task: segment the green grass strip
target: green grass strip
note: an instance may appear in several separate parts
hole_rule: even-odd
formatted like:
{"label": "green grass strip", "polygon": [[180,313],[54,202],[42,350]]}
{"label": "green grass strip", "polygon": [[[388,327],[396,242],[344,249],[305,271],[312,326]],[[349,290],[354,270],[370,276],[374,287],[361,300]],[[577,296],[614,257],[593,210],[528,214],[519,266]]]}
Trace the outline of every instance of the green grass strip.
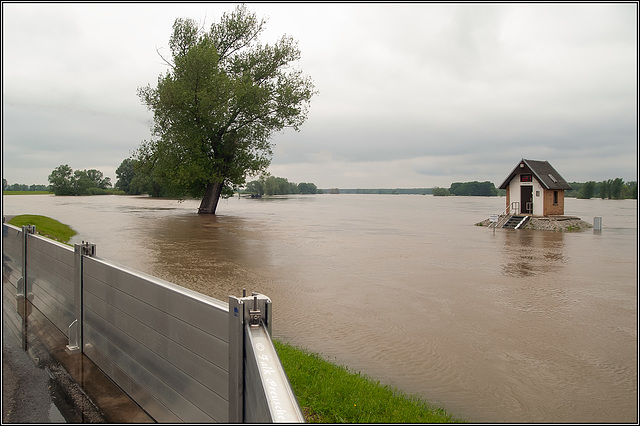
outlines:
{"label": "green grass strip", "polygon": [[17,227],[21,227],[25,225],[34,225],[36,228],[36,233],[63,243],[67,243],[76,233],[72,228],[53,219],[45,216],[35,215],[19,215],[10,219],[8,223]]}
{"label": "green grass strip", "polygon": [[333,364],[323,359],[318,355],[292,346],[288,344],[274,340],[275,347],[307,422],[320,423],[442,423],[463,422],[455,419],[442,408],[435,407],[416,396],[409,396],[395,388],[391,388],[360,373],[351,371],[345,367]]}

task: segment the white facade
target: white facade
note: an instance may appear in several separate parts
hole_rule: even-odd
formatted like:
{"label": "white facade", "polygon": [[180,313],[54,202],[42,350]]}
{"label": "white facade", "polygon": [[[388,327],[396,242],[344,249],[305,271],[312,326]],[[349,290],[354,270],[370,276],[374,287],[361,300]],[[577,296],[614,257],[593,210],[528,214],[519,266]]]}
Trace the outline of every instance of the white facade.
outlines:
{"label": "white facade", "polygon": [[[525,213],[527,208],[526,203],[523,203],[521,198],[522,194],[522,186],[532,187],[532,194],[533,210],[532,214],[538,216],[543,216],[543,199],[544,189],[535,177],[532,177],[532,182],[521,182],[520,173],[513,178],[509,184],[509,195],[510,203],[518,202],[519,206],[517,213]],[[531,176],[531,173],[525,173],[523,174]]]}

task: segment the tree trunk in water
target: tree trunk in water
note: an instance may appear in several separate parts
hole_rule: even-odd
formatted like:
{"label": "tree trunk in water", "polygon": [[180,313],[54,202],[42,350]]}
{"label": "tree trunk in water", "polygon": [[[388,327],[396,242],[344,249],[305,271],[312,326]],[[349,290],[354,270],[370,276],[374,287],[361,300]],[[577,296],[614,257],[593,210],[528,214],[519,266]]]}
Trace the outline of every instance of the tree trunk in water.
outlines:
{"label": "tree trunk in water", "polygon": [[223,183],[210,183],[207,187],[204,197],[198,210],[198,214],[215,214],[217,206],[223,187]]}

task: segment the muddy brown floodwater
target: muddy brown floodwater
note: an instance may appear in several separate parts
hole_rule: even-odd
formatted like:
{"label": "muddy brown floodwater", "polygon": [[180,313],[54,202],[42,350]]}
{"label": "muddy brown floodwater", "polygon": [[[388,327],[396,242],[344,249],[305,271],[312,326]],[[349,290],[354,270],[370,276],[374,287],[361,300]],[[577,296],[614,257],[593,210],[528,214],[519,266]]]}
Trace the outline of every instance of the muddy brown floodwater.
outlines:
{"label": "muddy brown floodwater", "polygon": [[97,244],[97,255],[226,301],[229,295],[240,296],[243,288],[268,295],[274,303],[274,337],[322,354],[326,358],[445,407],[453,416],[476,422],[637,422],[638,397],[637,392],[637,201],[566,199],[565,212],[592,223],[595,216],[603,217],[603,231],[563,232],[489,229],[473,225],[504,209],[505,198],[368,195],[342,195],[221,200],[217,216],[197,216],[198,201],[159,200],[136,197],[100,196],[89,197],[3,196],[3,214],[45,214],[71,226],[79,232],[72,242],[88,241]]}

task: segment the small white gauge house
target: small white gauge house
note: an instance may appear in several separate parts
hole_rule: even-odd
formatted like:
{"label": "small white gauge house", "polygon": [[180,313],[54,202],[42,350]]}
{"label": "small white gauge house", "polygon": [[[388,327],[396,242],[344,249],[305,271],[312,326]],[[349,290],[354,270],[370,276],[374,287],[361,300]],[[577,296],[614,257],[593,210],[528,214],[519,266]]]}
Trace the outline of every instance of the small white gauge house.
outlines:
{"label": "small white gauge house", "polygon": [[548,161],[528,160],[522,159],[516,166],[499,188],[506,189],[506,208],[512,214],[520,214],[536,216],[564,215],[564,190],[571,190],[571,186],[564,179],[551,165]]}

